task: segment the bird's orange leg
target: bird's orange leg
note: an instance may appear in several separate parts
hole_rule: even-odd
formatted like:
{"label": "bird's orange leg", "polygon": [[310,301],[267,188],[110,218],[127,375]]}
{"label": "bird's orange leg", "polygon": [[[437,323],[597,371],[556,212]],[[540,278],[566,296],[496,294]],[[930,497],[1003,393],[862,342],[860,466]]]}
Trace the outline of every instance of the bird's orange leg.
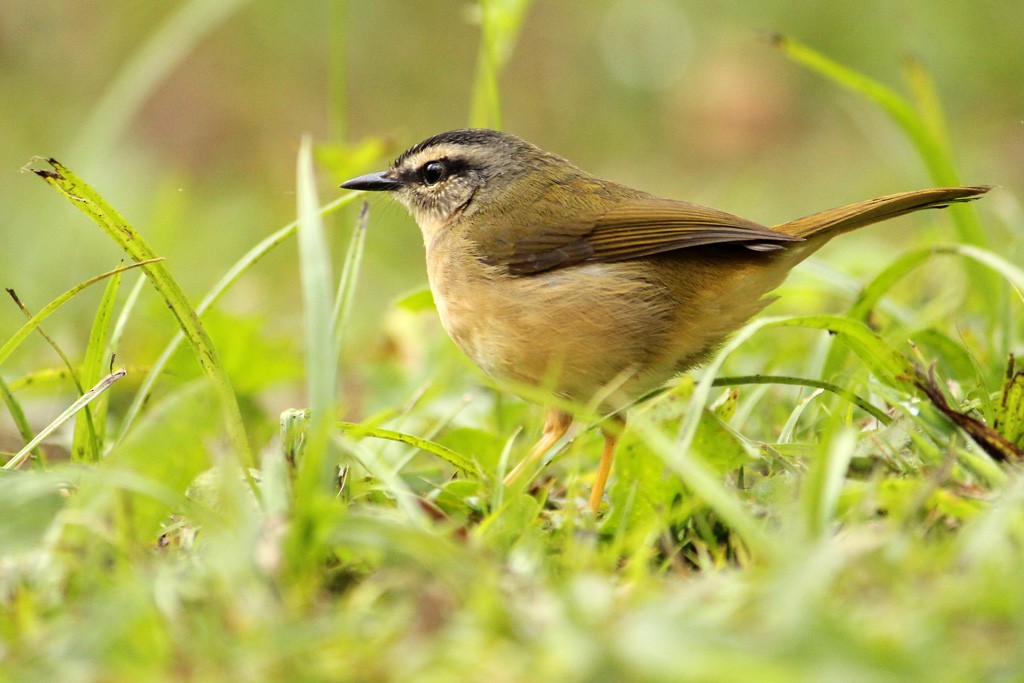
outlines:
{"label": "bird's orange leg", "polygon": [[515,468],[508,473],[504,480],[506,487],[516,480],[524,469],[541,459],[567,432],[573,420],[572,415],[553,408],[547,411],[541,439],[536,443],[527,456],[517,464]]}
{"label": "bird's orange leg", "polygon": [[610,427],[603,428],[602,433],[604,437],[604,446],[602,454],[589,501],[589,507],[595,516],[597,515],[613,462],[616,445],[624,422],[623,418],[612,418],[615,424]]}

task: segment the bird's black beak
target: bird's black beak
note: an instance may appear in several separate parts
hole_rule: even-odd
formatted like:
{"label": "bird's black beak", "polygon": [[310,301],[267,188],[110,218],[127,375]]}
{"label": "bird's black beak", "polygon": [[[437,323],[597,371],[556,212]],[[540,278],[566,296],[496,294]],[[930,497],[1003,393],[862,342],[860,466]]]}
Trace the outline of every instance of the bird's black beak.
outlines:
{"label": "bird's black beak", "polygon": [[402,186],[401,182],[389,176],[389,171],[368,174],[346,181],[339,186],[345,189],[371,191],[393,191],[397,190]]}

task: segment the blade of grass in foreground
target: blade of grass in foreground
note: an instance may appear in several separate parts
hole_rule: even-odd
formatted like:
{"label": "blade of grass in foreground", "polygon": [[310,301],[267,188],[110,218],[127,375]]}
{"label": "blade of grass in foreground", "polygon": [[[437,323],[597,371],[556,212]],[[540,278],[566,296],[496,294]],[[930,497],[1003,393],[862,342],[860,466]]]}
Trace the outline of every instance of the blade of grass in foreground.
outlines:
{"label": "blade of grass in foreground", "polygon": [[[805,45],[782,36],[774,36],[774,42],[787,56],[845,88],[866,97],[892,118],[914,145],[935,183],[941,186],[958,186],[963,184],[955,165],[947,140],[944,119],[932,82],[914,61],[908,67],[908,79],[917,104],[917,109],[894,90],[827,57]],[[954,222],[958,241],[978,247],[988,247],[988,242],[976,208],[972,205],[957,203],[947,209]],[[972,264],[968,264],[967,273],[975,292],[986,297],[996,291],[994,277]]]}
{"label": "blade of grass in foreground", "polygon": [[[122,273],[118,273],[109,280],[96,312],[81,370],[81,381],[86,386],[93,386],[99,381],[107,367],[109,347],[110,323],[117,294],[120,288]],[[71,453],[72,460],[78,461],[95,462],[100,458],[105,435],[107,401],[101,399],[77,415],[75,425]]]}
{"label": "blade of grass in foreground", "polygon": [[[8,410],[17,429],[23,440],[27,443],[33,441],[34,435],[23,410],[20,404],[14,396],[7,384],[6,384],[0,376],[0,398]],[[42,452],[37,446],[34,450],[34,455],[38,458],[43,458]]]}
{"label": "blade of grass in foreground", "polygon": [[[294,234],[298,226],[298,221],[293,221],[268,236],[253,247],[228,269],[204,297],[196,308],[196,312],[201,316],[215,304],[223,294],[263,257]],[[171,340],[149,370],[126,413],[121,425],[117,440],[122,440],[146,403],[159,376],[185,337],[183,332],[179,331]],[[319,209],[320,215],[325,216],[353,201],[361,193],[351,192],[328,203]]]}
{"label": "blade of grass in foreground", "polygon": [[769,534],[745,508],[741,500],[718,481],[705,465],[690,455],[690,450],[717,374],[728,356],[762,328],[777,326],[799,326],[826,330],[841,335],[855,352],[882,381],[911,390],[904,376],[910,376],[911,366],[901,355],[861,323],[836,316],[807,316],[803,317],[756,319],[738,331],[708,365],[696,386],[678,435],[674,440],[670,438],[645,419],[642,413],[631,416],[631,425],[657,455],[684,480],[686,484],[728,524],[757,556],[770,557],[774,552]]}
{"label": "blade of grass in foreground", "polygon": [[913,376],[913,365],[882,338],[870,330],[864,323],[839,316],[827,315],[814,315],[789,318],[775,321],[772,325],[794,326],[825,330],[840,336],[861,361],[880,380],[889,385],[908,391],[912,391],[908,378]]}
{"label": "blade of grass in foreground", "polygon": [[891,386],[897,386],[902,390],[913,391],[906,378],[912,376],[912,365],[892,347],[861,322],[837,316],[822,315],[795,317],[769,317],[756,319],[739,330],[706,367],[704,373],[694,389],[694,394],[678,438],[681,449],[688,449],[697,430],[703,406],[707,404],[710,393],[725,358],[762,328],[784,326],[796,326],[825,330],[840,335],[877,377]]}
{"label": "blade of grass in foreground", "polygon": [[[83,385],[90,385],[94,383],[101,373],[97,373],[94,379],[88,380],[83,380],[79,368],[72,362],[59,343],[45,331],[40,324],[36,329],[47,342],[62,361],[67,375],[71,380],[79,395],[86,393]],[[90,445],[79,448],[72,447],[72,455],[73,459],[84,450],[94,446],[98,451],[98,443],[95,427],[90,410],[87,406],[85,411],[80,413],[76,421],[76,440],[81,439],[84,444]],[[17,305],[30,320],[33,314],[22,302],[13,289],[7,289],[8,293]],[[107,293],[111,284],[119,280],[121,273],[112,276],[108,282]]]}
{"label": "blade of grass in foreground", "polygon": [[855,405],[884,425],[891,424],[892,419],[882,411],[854,393],[834,384],[817,380],[798,377],[775,375],[750,375],[752,376],[719,377],[714,380],[711,386],[768,385],[787,385],[813,388],[827,391],[840,397]]}
{"label": "blade of grass in foreground", "polygon": [[340,354],[345,331],[355,292],[355,287],[362,260],[365,245],[369,215],[369,204],[364,202],[358,218],[345,255],[334,305],[333,317],[333,326],[337,353]]}
{"label": "blade of grass in foreground", "polygon": [[9,461],[1,469],[13,469],[19,467],[22,462],[27,459],[32,450],[44,439],[61,425],[98,397],[115,382],[123,377],[127,372],[122,368],[105,377],[77,400],[41,431]]}
{"label": "blade of grass in foreground", "polygon": [[10,355],[36,328],[43,321],[64,304],[80,292],[95,283],[124,271],[145,266],[163,259],[159,258],[128,265],[86,280],[65,292],[52,301],[34,315],[5,343],[0,348],[0,366]]}
{"label": "blade of grass in foreground", "polygon": [[333,279],[323,221],[319,209],[313,165],[311,140],[303,138],[297,163],[298,241],[305,325],[307,399],[310,413],[305,442],[304,455],[298,471],[297,494],[328,493],[333,480],[332,473],[336,460],[330,454],[336,452],[330,437],[334,424],[336,408],[337,364],[332,296]]}
{"label": "blade of grass in foreground", "polygon": [[367,426],[358,423],[338,422],[338,426],[356,438],[363,437],[369,437],[405,443],[425,452],[431,453],[466,473],[482,479],[483,475],[475,463],[449,448],[440,444],[426,439],[384,428]]}
{"label": "blade of grass in foreground", "polygon": [[36,174],[53,187],[100,226],[125,252],[135,262],[148,262],[141,266],[147,277],[176,318],[200,365],[215,387],[219,397],[227,429],[236,452],[244,466],[251,465],[253,460],[238,403],[228,377],[209,336],[180,286],[162,261],[156,260],[156,253],[148,244],[106,200],[63,165],[51,158],[46,160],[54,170],[32,169]]}
{"label": "blade of grass in foreground", "polygon": [[501,128],[501,119],[498,80],[499,73],[511,54],[521,26],[532,0],[481,0],[478,7],[480,12],[481,34],[476,76],[474,85],[470,125],[475,127]]}
{"label": "blade of grass in foreground", "polygon": [[696,436],[705,406],[708,404],[713,382],[727,357],[763,327],[780,322],[780,318],[761,318],[753,321],[738,331],[706,367],[702,376],[695,386],[678,433],[674,439],[665,434],[640,412],[630,416],[630,428],[635,430],[656,455],[668,465],[700,499],[718,514],[722,519],[742,540],[755,557],[768,560],[775,555],[775,547],[769,534],[747,509],[739,497],[723,485],[707,466],[691,454],[691,447]]}
{"label": "blade of grass in foreground", "polygon": [[[757,559],[769,559],[775,554],[770,537],[761,524],[746,509],[740,498],[720,482],[718,477],[705,465],[691,454],[689,444],[683,445],[669,437],[641,412],[631,417],[630,426],[657,455],[674,471],[678,474],[694,494],[718,514],[721,518],[742,540]],[[703,403],[693,399],[690,404],[703,407]]]}
{"label": "blade of grass in foreground", "polygon": [[[912,85],[926,114],[921,114],[894,90],[833,60],[803,44],[782,36],[774,36],[774,43],[789,57],[838,84],[871,100],[896,122],[914,145],[936,183],[943,186],[958,186],[963,184],[954,164],[948,147],[945,143],[945,126],[940,124],[942,118],[937,106],[938,99],[930,89],[930,85],[917,73],[911,72]],[[974,207],[967,205],[950,206],[960,241],[977,246],[986,246],[986,239]]]}
{"label": "blade of grass in foreground", "polygon": [[[41,325],[36,328],[39,333],[46,341],[61,360],[69,376],[79,393],[84,393],[85,389],[82,385],[77,367],[72,362],[59,343],[45,331]],[[31,320],[33,316],[31,311],[20,299],[15,290],[8,288],[7,292],[14,302],[22,311],[26,317]]]}
{"label": "blade of grass in foreground", "polygon": [[823,538],[836,514],[839,498],[856,444],[855,430],[843,429],[832,435],[831,441],[823,453],[812,459],[809,471],[802,485],[800,494],[804,519],[805,530],[810,538]]}
{"label": "blade of grass in foreground", "polygon": [[958,255],[968,258],[1000,275],[1013,289],[1020,300],[1024,301],[1024,270],[994,252],[967,245],[941,245],[932,247],[927,247],[908,252],[893,262],[876,276],[863,290],[850,312],[851,316],[863,321],[867,319],[873,309],[894,284],[906,276],[916,268],[937,255]]}

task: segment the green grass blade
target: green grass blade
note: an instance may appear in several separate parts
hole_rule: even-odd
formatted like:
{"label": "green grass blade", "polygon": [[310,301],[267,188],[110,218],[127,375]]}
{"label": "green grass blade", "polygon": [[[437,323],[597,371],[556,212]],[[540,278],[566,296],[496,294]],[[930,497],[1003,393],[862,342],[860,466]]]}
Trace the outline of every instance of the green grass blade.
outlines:
{"label": "green grass blade", "polygon": [[26,459],[37,445],[65,422],[93,401],[115,382],[125,375],[126,371],[122,368],[105,377],[77,400],[41,431],[22,449],[9,461],[4,465],[2,469],[15,469]]}
{"label": "green grass blade", "polygon": [[126,328],[132,312],[145,285],[146,278],[143,276],[136,280],[130,291],[110,333],[109,345],[110,349],[115,350],[119,347],[121,339]]}
{"label": "green grass blade", "polygon": [[713,383],[725,360],[734,350],[747,341],[760,329],[781,320],[777,318],[761,318],[753,321],[739,330],[705,368],[702,376],[695,386],[677,436],[674,440],[665,435],[639,412],[630,416],[630,428],[634,429],[654,452],[674,471],[695,494],[715,511],[738,535],[756,556],[768,558],[774,554],[774,547],[762,525],[746,509],[739,497],[724,486],[709,468],[691,455],[691,447],[697,434],[704,411],[704,407],[708,404]]}
{"label": "green grass blade", "polygon": [[336,464],[330,456],[333,451],[330,438],[336,411],[337,363],[331,290],[333,279],[323,221],[320,215],[313,164],[311,140],[305,137],[300,148],[297,165],[298,237],[301,283],[305,317],[306,385],[310,416],[306,435],[303,461],[299,465],[298,494],[328,493],[333,480],[332,472]]}
{"label": "green grass blade", "polygon": [[[718,476],[707,466],[691,455],[689,445],[670,438],[641,412],[631,416],[630,426],[656,455],[677,474],[696,496],[717,513],[721,518],[742,540],[756,557],[764,559],[773,556],[773,546],[765,529],[745,507],[739,496],[725,487]],[[695,393],[692,405],[704,406],[697,401]]]}
{"label": "green grass blade", "polygon": [[165,263],[156,259],[156,254],[148,244],[106,200],[63,165],[51,158],[48,162],[54,170],[32,169],[36,174],[53,187],[100,226],[136,263],[147,261],[142,267],[147,277],[177,320],[201,367],[217,390],[227,429],[239,459],[248,466],[253,460],[239,407],[228,377],[209,336],[180,286],[171,274]]}
{"label": "green grass blade", "polygon": [[709,364],[695,387],[677,439],[671,440],[643,418],[643,413],[631,417],[631,424],[652,448],[684,481],[697,495],[716,511],[756,554],[770,555],[773,551],[767,535],[738,498],[719,483],[706,467],[688,454],[695,437],[716,376],[727,357],[762,328],[778,326],[800,326],[827,330],[843,335],[851,347],[880,378],[892,384],[905,387],[904,377],[912,377],[912,368],[906,360],[862,323],[837,316],[807,316],[787,318],[763,318],[752,321],[738,331]]}
{"label": "green grass blade", "polygon": [[896,283],[916,268],[930,259],[936,251],[930,247],[911,251],[904,254],[891,263],[879,273],[863,289],[847,315],[863,322],[867,322],[872,312],[883,298]]}
{"label": "green grass blade", "polygon": [[440,444],[425,439],[400,432],[377,427],[370,427],[358,423],[344,422],[338,422],[338,426],[355,438],[368,437],[393,441],[407,444],[438,457],[466,473],[483,479],[481,471],[475,463],[449,448]]}
{"label": "green grass blade", "polygon": [[841,336],[843,340],[876,377],[892,386],[899,387],[907,387],[906,378],[913,377],[913,368],[909,361],[890,345],[861,322],[844,317],[828,315],[795,317],[772,321],[771,326],[794,326],[825,330]]}
{"label": "green grass blade", "polygon": [[750,384],[762,384],[766,385],[777,384],[808,387],[827,391],[836,395],[855,405],[884,425],[890,424],[893,420],[879,409],[853,392],[832,383],[805,378],[775,375],[753,375],[754,376],[718,377],[713,381],[712,386],[736,386]]}
{"label": "green grass blade", "polygon": [[[102,298],[96,312],[81,370],[81,381],[87,386],[93,386],[100,380],[108,366],[111,353],[109,344],[110,324],[113,310],[123,273],[118,273],[109,279]],[[105,435],[106,411],[107,401],[103,397],[77,415],[72,442],[71,455],[72,461],[97,462],[100,458]]]}
{"label": "green grass blade", "polygon": [[922,158],[928,166],[933,178],[942,185],[956,186],[962,184],[945,149],[921,116],[915,111],[907,101],[891,88],[835,61],[803,44],[779,35],[774,43],[789,57],[838,84],[871,100],[891,117],[907,135],[917,148]]}
{"label": "green grass blade", "polygon": [[[66,369],[66,374],[71,380],[80,394],[85,392],[78,370],[63,349],[54,338],[49,335],[40,324],[36,329],[58,356]],[[15,303],[29,320],[33,319],[33,315],[29,308],[21,301],[16,292],[12,289],[7,289],[7,291]]]}
{"label": "green grass blade", "polygon": [[360,270],[365,246],[369,213],[369,203],[364,203],[358,218],[345,255],[333,310],[333,326],[335,337],[336,352],[340,354],[346,328],[354,297],[358,274]]}
{"label": "green grass blade", "polygon": [[34,315],[6,342],[0,348],[0,366],[13,352],[45,319],[80,292],[93,284],[121,272],[136,268],[144,267],[163,259],[159,258],[132,264],[119,268],[89,279],[68,290],[49,303]]}
{"label": "green grass blade", "polygon": [[801,496],[805,525],[809,538],[820,538],[826,536],[835,514],[839,497],[856,444],[855,432],[850,429],[843,429],[833,436],[825,452],[811,462],[810,470],[801,487]]}
{"label": "green grass blade", "polygon": [[[927,262],[937,255],[953,255],[967,258],[1001,276],[1013,289],[1019,299],[1024,299],[1024,270],[1002,257],[990,251],[967,245],[939,245],[909,251],[895,260],[879,273],[866,285],[849,311],[848,316],[866,323],[875,309],[896,283],[910,274],[913,270]],[[836,372],[843,356],[840,347],[833,347],[825,366],[826,375]],[[981,294],[981,285],[976,281],[971,282]],[[985,277],[985,282],[997,283],[994,278]],[[1006,334],[1013,326],[1008,325]]]}
{"label": "green grass blade", "polygon": [[[58,342],[46,332],[40,324],[36,329],[58,356],[66,369],[66,376],[71,379],[79,395],[85,394],[85,386],[93,384],[99,376],[99,374],[91,380],[85,380],[81,377],[79,369],[72,362]],[[85,410],[79,414],[76,423],[80,424],[83,437],[91,446],[98,443],[95,428],[90,410],[87,406]],[[21,301],[13,289],[7,289],[8,293],[14,300],[16,304],[31,321],[32,313]],[[111,281],[116,280],[120,277],[120,273],[113,275]],[[73,451],[72,458],[76,455]]]}
{"label": "green grass blade", "polygon": [[[776,36],[775,43],[787,56],[838,84],[871,100],[892,118],[913,143],[935,183],[941,186],[958,186],[963,184],[945,141],[945,126],[934,122],[940,113],[935,103],[937,99],[930,95],[925,96],[924,105],[926,114],[922,115],[894,90],[827,57],[805,45],[782,36]],[[959,204],[949,208],[957,228],[958,240],[972,245],[985,246],[987,241],[974,206]],[[915,91],[927,88],[919,76],[912,76],[917,82]]]}
{"label": "green grass blade", "polygon": [[1011,355],[1008,363],[1005,377],[998,404],[994,410],[993,427],[1010,442],[1019,447],[1024,447],[1024,371],[1018,371],[1015,367],[1015,358]]}
{"label": "green grass blade", "polygon": [[481,25],[480,44],[470,120],[471,127],[500,129],[502,124],[498,78],[514,47],[521,26],[532,0],[480,0],[478,6]]}
{"label": "green grass blade", "polygon": [[[35,437],[21,405],[13,394],[6,382],[0,376],[0,398],[7,408],[18,431],[25,443],[29,443],[33,441]],[[41,460],[43,457],[43,452],[37,447],[33,449],[32,453],[36,458]]]}
{"label": "green grass blade", "polygon": [[8,382],[8,387],[11,391],[16,393],[29,387],[53,387],[63,382],[68,379],[69,375],[66,367],[59,367],[42,368],[22,375]]}
{"label": "green grass blade", "polygon": [[810,394],[801,398],[794,407],[776,438],[776,442],[780,444],[789,444],[794,442],[794,435],[799,424],[800,420],[808,406],[818,397],[825,393],[821,390],[816,390]]}
{"label": "green grass blade", "polygon": [[945,120],[945,115],[934,82],[929,73],[917,59],[911,58],[906,61],[905,74],[912,96],[922,120],[925,124],[940,146],[944,149],[950,149],[949,137]]}
{"label": "green grass blade", "polygon": [[378,482],[404,514],[407,521],[417,528],[430,529],[430,521],[420,505],[420,498],[398,474],[378,458],[368,452],[357,442],[345,435],[335,434],[333,440],[338,447],[347,453]]}
{"label": "green grass blade", "polygon": [[[253,247],[229,268],[227,272],[218,280],[196,308],[196,312],[201,315],[207,311],[247,272],[266,255],[295,234],[298,227],[298,221],[293,221],[266,237]],[[166,365],[185,337],[184,332],[178,331],[158,357],[149,370],[126,413],[121,425],[118,440],[123,439],[129,428],[136,420],[142,408],[147,402],[155,384]],[[320,207],[320,215],[325,217],[353,201],[360,193],[350,192]]]}
{"label": "green grass blade", "polygon": [[915,269],[936,255],[958,255],[972,260],[999,275],[1014,289],[1020,299],[1024,300],[1024,270],[1006,259],[991,251],[968,245],[940,245],[910,251],[894,261],[881,272],[866,286],[850,311],[850,316],[862,321],[867,319],[872,311],[893,285]]}
{"label": "green grass blade", "polygon": [[697,495],[716,511],[756,554],[770,554],[772,550],[767,535],[738,498],[719,483],[706,467],[691,457],[688,452],[698,429],[703,408],[707,403],[718,372],[727,357],[762,328],[782,326],[798,326],[827,330],[841,335],[851,348],[879,378],[892,385],[907,389],[906,378],[913,377],[912,366],[902,356],[860,322],[836,316],[807,316],[786,318],[760,318],[740,329],[707,366],[695,389],[676,440],[669,439],[652,425],[644,421],[642,413],[632,417],[631,422],[648,444],[684,481]]}
{"label": "green grass blade", "polygon": [[1019,299],[1024,300],[1024,269],[1018,266],[992,251],[969,245],[955,245],[948,247],[943,247],[936,249],[937,253],[950,253],[962,255],[975,261],[987,267],[1004,278],[1014,289]]}

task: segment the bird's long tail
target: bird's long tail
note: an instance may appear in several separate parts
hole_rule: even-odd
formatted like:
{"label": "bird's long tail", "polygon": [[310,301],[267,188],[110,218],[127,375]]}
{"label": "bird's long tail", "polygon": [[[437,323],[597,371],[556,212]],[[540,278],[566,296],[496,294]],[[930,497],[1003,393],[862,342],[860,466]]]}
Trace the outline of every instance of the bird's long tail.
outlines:
{"label": "bird's long tail", "polygon": [[798,237],[809,238],[819,235],[834,236],[838,234],[919,210],[931,208],[943,208],[955,203],[974,200],[990,190],[992,186],[965,186],[949,188],[937,188],[907,192],[880,197],[835,208],[775,226],[774,230]]}

